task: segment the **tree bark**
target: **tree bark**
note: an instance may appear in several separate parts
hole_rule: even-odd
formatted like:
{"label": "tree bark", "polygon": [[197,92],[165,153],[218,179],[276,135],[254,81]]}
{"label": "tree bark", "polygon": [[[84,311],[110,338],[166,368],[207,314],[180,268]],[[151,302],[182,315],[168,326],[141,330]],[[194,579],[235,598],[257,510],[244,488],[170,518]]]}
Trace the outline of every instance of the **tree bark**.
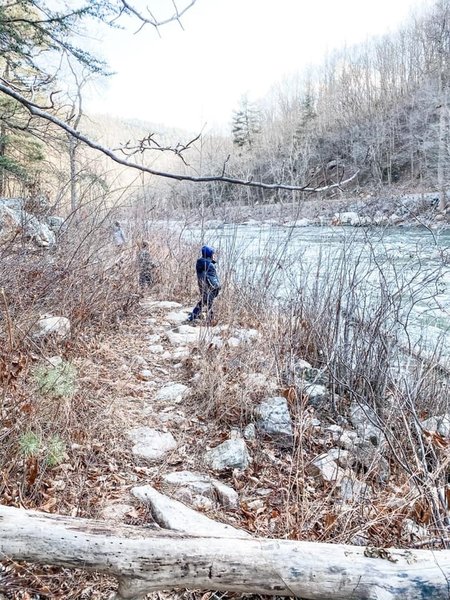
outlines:
{"label": "tree bark", "polygon": [[98,521],[60,516],[2,506],[0,510],[0,551],[5,558],[104,572],[119,578],[118,599],[137,599],[152,591],[181,587],[298,597],[303,599],[332,600],[448,600],[450,593],[450,551],[408,550],[383,550],[332,544],[266,539],[209,538],[121,525]]}

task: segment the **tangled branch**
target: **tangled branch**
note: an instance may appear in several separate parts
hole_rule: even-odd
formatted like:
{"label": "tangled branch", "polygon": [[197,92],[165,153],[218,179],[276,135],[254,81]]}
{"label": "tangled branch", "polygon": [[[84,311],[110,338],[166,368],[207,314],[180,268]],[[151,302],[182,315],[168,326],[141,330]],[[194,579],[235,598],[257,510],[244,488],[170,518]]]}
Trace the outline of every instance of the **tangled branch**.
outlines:
{"label": "tangled branch", "polygon": [[350,177],[343,181],[320,187],[299,186],[280,183],[264,183],[259,181],[240,179],[222,175],[210,176],[193,176],[156,170],[146,166],[137,164],[120,157],[112,150],[92,140],[69,125],[64,121],[44,110],[4,83],[0,81],[0,91],[13,98],[25,107],[32,115],[50,122],[93,149],[105,155],[118,164],[156,176],[181,181],[190,181],[196,183],[203,183],[218,182],[272,190],[282,190],[312,192],[321,192],[336,188],[340,188],[355,179],[358,174],[358,170]]}

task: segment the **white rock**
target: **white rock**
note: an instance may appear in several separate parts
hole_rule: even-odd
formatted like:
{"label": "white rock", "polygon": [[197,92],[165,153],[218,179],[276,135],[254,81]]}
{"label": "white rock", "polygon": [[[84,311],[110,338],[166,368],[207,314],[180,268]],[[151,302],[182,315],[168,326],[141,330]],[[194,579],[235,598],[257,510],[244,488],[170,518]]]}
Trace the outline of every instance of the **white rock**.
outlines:
{"label": "white rock", "polygon": [[135,510],[133,506],[129,504],[116,503],[112,503],[105,506],[101,511],[101,515],[103,519],[115,521],[123,521],[129,512]]}
{"label": "white rock", "polygon": [[182,308],[182,304],[178,303],[179,302],[167,301],[150,301],[145,303],[145,306],[155,309],[165,309],[169,310],[171,309]]}
{"label": "white rock", "polygon": [[169,384],[160,389],[156,395],[154,399],[158,401],[171,402],[180,402],[186,395],[190,391],[189,387],[183,384],[173,383],[174,384]]}
{"label": "white rock", "polygon": [[48,364],[49,362],[53,367],[57,367],[63,364],[63,360],[61,356],[54,356],[47,359]]}
{"label": "white rock", "polygon": [[128,436],[135,444],[132,450],[133,454],[138,457],[154,462],[162,458],[168,452],[176,448],[177,444],[173,436],[170,432],[164,432],[148,427],[138,427],[128,431]]}
{"label": "white rock", "polygon": [[450,437],[450,415],[445,414],[438,416],[433,416],[421,422],[423,428],[428,431],[433,431],[437,432],[442,436],[446,438]]}
{"label": "white rock", "polygon": [[[323,479],[330,482],[335,481],[339,482],[345,474],[345,471],[339,467],[334,459],[328,453],[324,453],[324,454],[317,456],[311,463],[313,467],[315,467],[316,471],[320,473]],[[314,468],[312,469],[314,473]]]}
{"label": "white rock", "polygon": [[144,369],[140,371],[138,375],[138,378],[143,381],[151,381],[153,377],[153,375],[151,371],[147,369]]}
{"label": "white rock", "polygon": [[189,313],[186,309],[182,311],[172,311],[166,315],[166,320],[173,324],[180,324],[188,318]]}
{"label": "white rock", "polygon": [[152,334],[147,337],[148,342],[151,344],[156,344],[160,341],[161,337],[159,334]]}
{"label": "white rock", "polygon": [[137,498],[151,507],[153,517],[160,526],[168,529],[183,532],[194,535],[205,536],[249,538],[249,534],[241,530],[236,529],[228,525],[222,524],[212,520],[201,514],[187,507],[182,503],[167,497],[160,493],[150,486],[146,486],[136,487],[132,489],[132,494]]}
{"label": "white rock", "polygon": [[202,332],[201,328],[188,325],[180,325],[180,326],[166,332],[166,335],[170,343],[175,346],[179,347],[187,344],[198,343]]}
{"label": "white rock", "polygon": [[60,316],[51,316],[45,315],[40,318],[36,324],[36,328],[33,335],[38,338],[42,338],[51,335],[56,335],[58,338],[63,339],[67,338],[70,334],[70,322],[68,318]]}
{"label": "white rock", "polygon": [[240,346],[241,342],[241,340],[237,338],[232,336],[226,340],[227,345],[232,348],[234,348]]}
{"label": "white rock", "polygon": [[160,354],[164,352],[164,348],[162,345],[158,344],[153,344],[155,345],[150,345],[148,348],[149,352],[153,353],[154,354]]}

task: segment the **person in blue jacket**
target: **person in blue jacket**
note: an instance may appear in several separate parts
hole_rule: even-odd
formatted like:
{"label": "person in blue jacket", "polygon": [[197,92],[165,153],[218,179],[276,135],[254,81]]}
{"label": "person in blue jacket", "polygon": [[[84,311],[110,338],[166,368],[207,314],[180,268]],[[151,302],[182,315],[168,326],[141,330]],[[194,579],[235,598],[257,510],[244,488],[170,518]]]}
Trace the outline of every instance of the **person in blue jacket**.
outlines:
{"label": "person in blue jacket", "polygon": [[220,283],[215,264],[215,249],[206,245],[201,248],[201,256],[196,263],[196,271],[200,294],[200,300],[188,318],[188,322],[194,322],[200,318],[203,308],[206,308],[206,313],[207,322],[211,323],[213,316],[212,308],[214,299],[216,298],[220,290]]}

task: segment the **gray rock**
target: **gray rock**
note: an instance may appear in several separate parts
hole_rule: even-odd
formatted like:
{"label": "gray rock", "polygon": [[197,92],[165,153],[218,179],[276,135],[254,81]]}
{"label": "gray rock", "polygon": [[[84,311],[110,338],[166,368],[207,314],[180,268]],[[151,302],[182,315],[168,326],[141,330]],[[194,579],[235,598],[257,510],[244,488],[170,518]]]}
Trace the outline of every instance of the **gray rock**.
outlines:
{"label": "gray rock", "polygon": [[372,493],[371,487],[355,478],[355,476],[347,474],[343,476],[340,481],[339,496],[345,502],[357,502],[364,498],[367,499],[371,497]]}
{"label": "gray rock", "polygon": [[257,407],[255,412],[257,417],[257,428],[269,436],[278,443],[286,447],[292,447],[293,443],[293,433],[292,422],[288,406],[287,401],[284,397],[278,396],[267,399]]}
{"label": "gray rock", "polygon": [[442,436],[446,438],[450,438],[450,415],[448,414],[437,416],[433,416],[421,422],[423,429],[430,431],[434,431],[438,433]]}
{"label": "gray rock", "polygon": [[51,231],[57,235],[61,232],[65,222],[65,219],[62,217],[54,215],[51,215],[46,217],[47,224]]}
{"label": "gray rock", "polygon": [[377,447],[381,447],[385,440],[378,417],[374,410],[369,406],[365,404],[358,404],[354,401],[350,407],[350,419],[360,438],[370,442]]}
{"label": "gray rock", "polygon": [[159,390],[154,399],[158,401],[169,402],[173,402],[177,403],[181,401],[187,394],[191,390],[187,385],[177,383],[173,383],[165,386]]}
{"label": "gray rock", "polygon": [[46,247],[56,244],[56,235],[52,232],[46,223],[42,222],[35,216],[23,210],[21,199],[13,199],[9,201],[5,200],[0,200],[0,242],[4,243],[9,242],[16,238],[18,232],[35,243],[38,247]]}
{"label": "gray rock", "polygon": [[256,439],[256,428],[254,424],[250,422],[245,428],[243,432],[243,438],[249,441],[252,441]]}
{"label": "gray rock", "polygon": [[381,455],[380,451],[369,442],[365,441],[360,441],[357,446],[353,449],[352,454],[349,458],[349,464],[355,469],[363,469],[365,474],[376,477],[374,478],[383,483],[387,482],[390,477],[390,469],[389,464],[385,458]]}
{"label": "gray rock", "polygon": [[133,454],[138,457],[152,462],[160,460],[166,453],[175,449],[177,444],[173,436],[170,432],[164,432],[148,427],[138,427],[128,431],[128,436],[135,444],[132,450]]}
{"label": "gray rock", "polygon": [[146,486],[136,487],[132,489],[132,494],[138,499],[151,507],[152,514],[156,522],[162,527],[168,529],[187,533],[191,535],[234,538],[247,538],[252,537],[245,532],[224,524],[216,522],[201,514],[189,508],[180,502],[169,498],[148,485]]}
{"label": "gray rock", "polygon": [[301,391],[307,398],[310,403],[313,404],[321,400],[329,397],[329,393],[327,388],[323,385],[319,384],[310,383],[306,381],[302,381],[299,386]]}
{"label": "gray rock", "polygon": [[238,439],[228,440],[216,447],[208,451],[205,455],[205,462],[212,470],[221,471],[228,469],[246,469],[250,462],[250,457],[244,440],[240,438]]}

